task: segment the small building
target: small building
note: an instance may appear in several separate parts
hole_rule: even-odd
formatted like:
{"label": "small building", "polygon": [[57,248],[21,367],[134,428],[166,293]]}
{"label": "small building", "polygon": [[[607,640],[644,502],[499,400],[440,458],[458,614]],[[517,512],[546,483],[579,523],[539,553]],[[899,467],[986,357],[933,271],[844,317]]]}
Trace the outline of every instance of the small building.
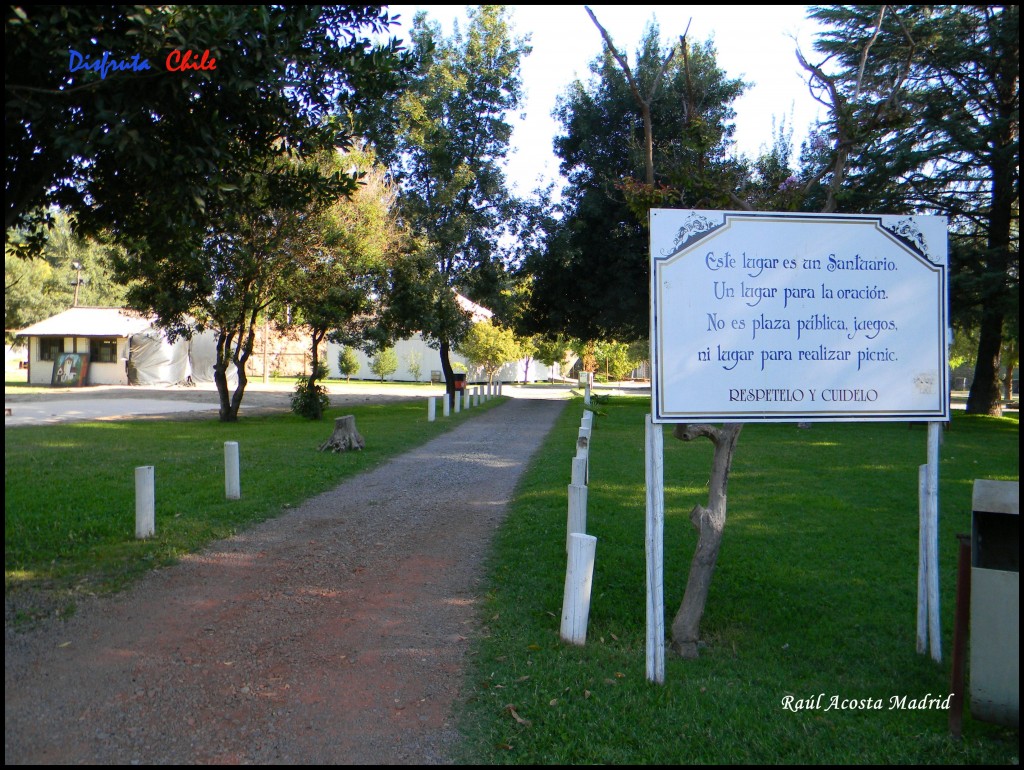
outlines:
{"label": "small building", "polygon": [[43,385],[47,384],[62,385],[83,384],[94,385],[127,385],[131,337],[150,329],[154,323],[151,318],[122,309],[97,307],[74,307],[19,331],[17,336],[27,338],[28,384]]}
{"label": "small building", "polygon": [[[64,386],[89,385],[173,385],[181,383],[194,384],[212,382],[216,353],[216,333],[208,330],[171,342],[155,322],[155,317],[125,309],[104,307],[74,307],[19,331],[16,336],[27,339],[28,384]],[[229,384],[236,380],[233,364],[228,371]]]}

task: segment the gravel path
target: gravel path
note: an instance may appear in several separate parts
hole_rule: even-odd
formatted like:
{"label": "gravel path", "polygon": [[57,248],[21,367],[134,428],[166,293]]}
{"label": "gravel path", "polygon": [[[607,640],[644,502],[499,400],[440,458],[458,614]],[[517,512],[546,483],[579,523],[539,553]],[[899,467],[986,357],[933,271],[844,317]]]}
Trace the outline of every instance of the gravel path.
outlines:
{"label": "gravel path", "polygon": [[5,763],[197,764],[224,763],[440,764],[449,762],[457,737],[451,709],[459,695],[466,653],[480,626],[477,605],[482,589],[482,561],[525,464],[549,430],[565,402],[513,399],[470,420],[428,444],[313,499],[298,508],[147,577],[123,594],[84,602],[69,622],[52,621],[28,633],[5,633]]}

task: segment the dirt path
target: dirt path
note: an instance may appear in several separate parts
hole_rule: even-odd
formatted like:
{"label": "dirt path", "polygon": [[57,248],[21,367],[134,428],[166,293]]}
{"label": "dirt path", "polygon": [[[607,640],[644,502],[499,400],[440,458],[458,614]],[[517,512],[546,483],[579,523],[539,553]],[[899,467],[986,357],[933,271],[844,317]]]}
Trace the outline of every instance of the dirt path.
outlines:
{"label": "dirt path", "polygon": [[480,415],[424,446],[311,500],[295,510],[148,577],[123,595],[86,602],[68,623],[54,622],[29,633],[7,633],[5,643],[5,763],[139,763],[436,764],[449,762],[456,735],[450,712],[459,695],[466,652],[477,629],[483,558],[524,465],[545,436],[565,402],[514,400]]}

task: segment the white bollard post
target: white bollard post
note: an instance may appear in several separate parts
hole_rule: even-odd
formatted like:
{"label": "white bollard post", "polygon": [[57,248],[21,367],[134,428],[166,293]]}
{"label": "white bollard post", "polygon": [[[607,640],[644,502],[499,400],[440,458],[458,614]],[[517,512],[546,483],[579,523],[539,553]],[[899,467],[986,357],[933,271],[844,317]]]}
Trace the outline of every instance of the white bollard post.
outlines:
{"label": "white bollard post", "polygon": [[464,392],[465,396],[464,403],[464,408],[468,410],[472,408],[473,404],[473,389],[468,386]]}
{"label": "white bollard post", "polygon": [[444,417],[450,417],[450,405],[449,398],[446,392],[442,397],[442,413]]}
{"label": "white bollard post", "polygon": [[584,483],[589,485],[589,438],[583,437],[578,437],[576,458],[583,460],[585,469],[584,478]]}
{"label": "white bollard post", "polygon": [[587,504],[588,489],[583,485],[568,485],[568,507],[566,548],[568,553],[570,545],[570,535],[575,534],[586,534]]}
{"label": "white bollard post", "polygon": [[434,422],[436,418],[436,406],[434,397],[427,397],[427,416],[428,422]]}
{"label": "white bollard post", "polygon": [[136,539],[144,539],[150,537],[155,533],[155,481],[154,466],[143,466],[135,468],[136,503]]}
{"label": "white bollard post", "polygon": [[585,384],[584,403],[590,405],[591,403],[591,386],[589,381]]}
{"label": "white bollard post", "polygon": [[574,457],[571,462],[572,463],[571,476],[571,485],[586,486],[586,459],[579,457]]}
{"label": "white bollard post", "polygon": [[593,570],[597,538],[592,536],[583,534],[571,534],[570,538],[561,623],[561,639],[580,646],[585,644],[592,587]]}
{"label": "white bollard post", "polygon": [[456,390],[454,393],[454,410],[456,414],[460,413],[461,409],[462,391]]}
{"label": "white bollard post", "polygon": [[226,499],[232,500],[236,500],[240,499],[240,477],[239,448],[237,442],[229,441],[224,443],[225,471],[225,493]]}

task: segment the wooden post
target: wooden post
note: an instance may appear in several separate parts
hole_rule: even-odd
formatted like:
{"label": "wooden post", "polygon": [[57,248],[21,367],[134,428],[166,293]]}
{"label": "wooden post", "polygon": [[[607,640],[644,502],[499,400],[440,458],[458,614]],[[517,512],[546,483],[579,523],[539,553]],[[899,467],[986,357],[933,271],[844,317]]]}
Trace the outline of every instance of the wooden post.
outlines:
{"label": "wooden post", "polygon": [[427,416],[428,422],[434,422],[436,418],[436,406],[434,397],[427,397]]}
{"label": "wooden post", "polygon": [[971,544],[971,535],[958,534],[958,567],[956,589],[956,600],[953,639],[951,682],[951,699],[948,718],[949,730],[952,736],[958,740],[962,737],[962,725],[964,694],[964,680],[968,631],[970,614]]}
{"label": "wooden post", "polygon": [[561,639],[579,645],[585,644],[589,612],[597,538],[592,536],[583,534],[571,534],[570,538],[561,622]]}
{"label": "wooden post", "polygon": [[229,441],[224,443],[225,471],[225,493],[226,499],[232,500],[236,500],[240,499],[240,477],[239,448],[237,442]]}
{"label": "wooden post", "polygon": [[645,549],[646,553],[647,620],[646,643],[646,675],[648,680],[663,685],[665,678],[665,646],[663,550],[664,508],[663,481],[663,434],[661,426],[653,423],[651,415],[646,416],[646,487],[647,491]]}
{"label": "wooden post", "polygon": [[135,503],[136,539],[144,539],[150,537],[155,533],[155,477],[154,466],[142,466],[135,469],[136,505]]}
{"label": "wooden post", "polygon": [[587,502],[588,490],[586,486],[573,484],[568,486],[568,507],[566,548],[568,553],[570,545],[570,538],[572,534],[586,534]]}

